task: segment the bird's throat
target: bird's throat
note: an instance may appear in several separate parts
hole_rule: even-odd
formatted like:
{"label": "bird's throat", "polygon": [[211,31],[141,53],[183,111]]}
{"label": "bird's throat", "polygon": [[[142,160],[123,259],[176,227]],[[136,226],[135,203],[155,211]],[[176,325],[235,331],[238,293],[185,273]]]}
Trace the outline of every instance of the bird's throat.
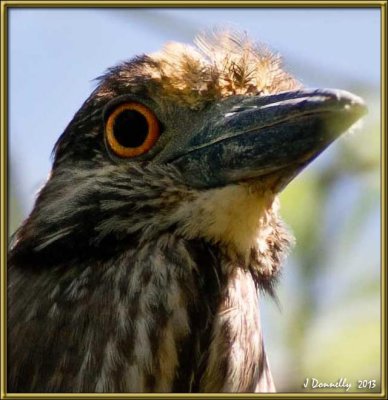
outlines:
{"label": "bird's throat", "polygon": [[242,183],[205,191],[197,193],[194,199],[188,204],[183,204],[179,212],[189,216],[184,219],[185,223],[181,229],[183,234],[190,238],[203,237],[215,244],[220,245],[226,249],[228,253],[237,255],[241,258],[248,259],[252,249],[264,250],[268,230],[269,220],[277,206],[275,195],[260,184]]}

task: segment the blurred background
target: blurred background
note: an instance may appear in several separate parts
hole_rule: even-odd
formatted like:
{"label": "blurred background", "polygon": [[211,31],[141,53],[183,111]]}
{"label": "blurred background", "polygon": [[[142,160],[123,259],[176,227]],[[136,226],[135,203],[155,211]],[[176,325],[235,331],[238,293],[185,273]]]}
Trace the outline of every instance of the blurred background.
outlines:
{"label": "blurred background", "polygon": [[225,25],[243,31],[283,55],[286,68],[308,87],[334,87],[349,90],[363,97],[368,104],[369,112],[360,128],[340,139],[295,180],[281,195],[283,217],[296,236],[296,245],[287,260],[278,290],[279,305],[266,296],[262,301],[265,342],[278,391],[293,392],[305,391],[302,385],[306,377],[334,383],[341,378],[352,384],[350,391],[357,391],[357,380],[375,380],[379,389],[381,371],[380,300],[380,13],[378,9],[94,9],[14,9],[9,12],[9,232],[10,236],[32,208],[36,193],[43,184],[50,170],[50,153],[57,138],[95,86],[93,79],[102,74],[106,68],[138,54],[156,51],[168,40],[191,42],[200,30]]}

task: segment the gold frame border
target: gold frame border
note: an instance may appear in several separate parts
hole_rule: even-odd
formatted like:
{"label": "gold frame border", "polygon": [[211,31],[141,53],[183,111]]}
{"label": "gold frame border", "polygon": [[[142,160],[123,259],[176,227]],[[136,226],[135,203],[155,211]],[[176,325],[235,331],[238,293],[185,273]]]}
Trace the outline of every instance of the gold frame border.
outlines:
{"label": "gold frame border", "polygon": [[387,0],[314,0],[243,0],[239,1],[235,0],[186,0],[188,1],[177,0],[81,0],[3,0],[2,5],[5,9],[10,7],[17,8],[41,8],[45,7],[50,8],[66,7],[81,8],[113,8],[117,7],[136,8],[202,8],[200,7],[208,8],[212,7],[217,8],[245,8],[249,7],[260,8],[354,8],[385,8]]}
{"label": "gold frame border", "polygon": [[[387,106],[386,98],[387,94],[387,62],[386,45],[387,1],[365,0],[319,0],[315,1],[307,0],[245,0],[241,1],[231,0],[171,0],[167,1],[159,0],[98,0],[94,1],[58,0],[35,1],[17,0],[6,0],[0,2],[0,16],[1,24],[0,47],[1,51],[0,100],[1,104],[0,115],[0,153],[1,157],[0,168],[1,183],[0,188],[0,215],[2,223],[0,227],[1,249],[1,294],[0,393],[1,399],[55,398],[63,399],[70,398],[88,399],[99,398],[113,399],[136,398],[146,399],[163,398],[188,398],[192,399],[209,398],[258,398],[262,397],[281,398],[339,398],[343,397],[354,398],[386,398],[386,343],[387,339],[386,320],[386,260],[386,196],[386,140],[387,130],[385,110]],[[58,394],[40,393],[6,393],[6,267],[8,210],[7,171],[8,152],[7,145],[7,108],[8,90],[7,81],[8,73],[7,68],[8,44],[7,40],[8,30],[8,21],[7,14],[9,8],[63,8],[69,8],[171,8],[320,8],[379,8],[381,19],[381,111],[381,163],[380,167],[381,179],[381,192],[380,196],[381,206],[381,283],[380,287],[381,305],[381,393],[285,393],[263,394],[181,394],[169,393],[165,394],[93,393],[62,393]]]}

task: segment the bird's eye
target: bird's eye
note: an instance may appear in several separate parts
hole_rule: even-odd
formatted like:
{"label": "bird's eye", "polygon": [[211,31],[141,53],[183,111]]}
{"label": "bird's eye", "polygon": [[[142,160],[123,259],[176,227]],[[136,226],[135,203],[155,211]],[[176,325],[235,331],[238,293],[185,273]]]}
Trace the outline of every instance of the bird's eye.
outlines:
{"label": "bird's eye", "polygon": [[128,158],[138,156],[147,152],[153,147],[159,137],[160,131],[159,123],[154,113],[147,107],[142,104],[133,102],[118,105],[109,116],[106,123],[105,130],[106,139],[109,146],[116,155]]}

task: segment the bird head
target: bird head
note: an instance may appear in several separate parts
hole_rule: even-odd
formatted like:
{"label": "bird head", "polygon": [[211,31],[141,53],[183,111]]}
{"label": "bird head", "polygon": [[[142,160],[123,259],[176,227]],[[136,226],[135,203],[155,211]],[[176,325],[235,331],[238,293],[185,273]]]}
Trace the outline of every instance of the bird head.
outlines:
{"label": "bird head", "polygon": [[38,198],[34,209],[17,236],[24,239],[20,255],[24,247],[46,262],[84,256],[90,257],[108,255],[135,242],[151,239],[162,232],[171,231],[190,239],[202,239],[245,261],[261,254],[260,267],[271,271],[290,240],[278,217],[277,195],[306,166],[365,113],[365,105],[359,97],[341,90],[303,89],[300,83],[282,69],[280,58],[265,48],[252,42],[244,35],[222,33],[215,36],[198,38],[195,47],[172,43],[157,53],[138,57],[110,69],[99,80],[98,86],[76,114],[55,146],[53,170]]}

